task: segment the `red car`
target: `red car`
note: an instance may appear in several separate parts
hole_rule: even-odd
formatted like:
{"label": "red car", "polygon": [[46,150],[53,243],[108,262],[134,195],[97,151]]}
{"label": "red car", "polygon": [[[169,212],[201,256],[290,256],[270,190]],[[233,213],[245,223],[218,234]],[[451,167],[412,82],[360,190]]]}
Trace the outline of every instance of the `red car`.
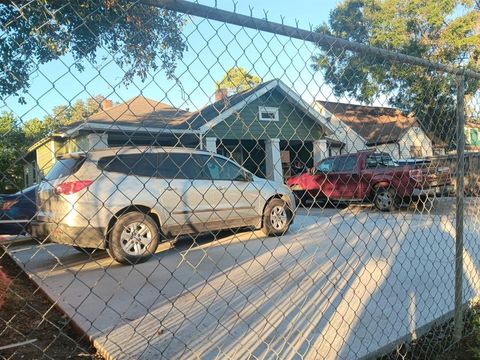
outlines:
{"label": "red car", "polygon": [[317,167],[308,172],[288,179],[287,183],[303,204],[310,200],[328,200],[338,202],[372,202],[380,211],[390,211],[398,208],[401,203],[409,203],[412,199],[444,191],[445,187],[450,184],[450,173],[448,168],[401,166],[394,162],[388,153],[369,151],[363,151],[354,154],[350,154],[327,158],[320,162]]}

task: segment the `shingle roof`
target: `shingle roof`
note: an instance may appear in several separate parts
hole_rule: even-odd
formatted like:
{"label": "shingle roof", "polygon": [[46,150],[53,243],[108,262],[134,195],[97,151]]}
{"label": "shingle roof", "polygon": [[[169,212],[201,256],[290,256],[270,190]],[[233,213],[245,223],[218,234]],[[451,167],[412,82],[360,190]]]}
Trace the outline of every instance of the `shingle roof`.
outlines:
{"label": "shingle roof", "polygon": [[[125,125],[143,127],[157,127],[162,128],[179,126],[191,117],[192,113],[142,96],[137,96],[125,102],[106,109],[102,109],[89,117],[85,121],[91,124],[106,124]],[[78,123],[69,125],[69,128],[84,122],[84,121]]]}
{"label": "shingle roof", "polygon": [[421,127],[414,117],[407,116],[401,113],[400,110],[394,108],[369,106],[340,103],[325,101],[315,101],[325,108],[329,112],[342,121],[366,140],[368,145],[391,143],[397,142],[410,127]]}

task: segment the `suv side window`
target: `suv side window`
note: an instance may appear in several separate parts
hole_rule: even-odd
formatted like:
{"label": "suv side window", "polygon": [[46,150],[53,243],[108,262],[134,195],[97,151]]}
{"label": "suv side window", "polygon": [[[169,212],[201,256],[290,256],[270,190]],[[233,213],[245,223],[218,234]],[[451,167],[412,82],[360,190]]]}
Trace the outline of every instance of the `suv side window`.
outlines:
{"label": "suv side window", "polygon": [[206,163],[206,168],[212,180],[220,180],[241,181],[245,181],[246,177],[244,172],[241,168],[229,161],[225,159],[214,156],[211,156]]}
{"label": "suv side window", "polygon": [[98,162],[98,167],[103,171],[119,173],[128,175],[132,175],[148,177],[153,177],[157,175],[156,173],[157,155],[153,153],[145,153],[141,154],[125,154],[109,156],[101,158]]}
{"label": "suv side window", "polygon": [[168,179],[204,179],[205,177],[203,167],[204,169],[204,160],[203,164],[200,156],[194,154],[182,153],[159,153],[158,171],[160,177]]}

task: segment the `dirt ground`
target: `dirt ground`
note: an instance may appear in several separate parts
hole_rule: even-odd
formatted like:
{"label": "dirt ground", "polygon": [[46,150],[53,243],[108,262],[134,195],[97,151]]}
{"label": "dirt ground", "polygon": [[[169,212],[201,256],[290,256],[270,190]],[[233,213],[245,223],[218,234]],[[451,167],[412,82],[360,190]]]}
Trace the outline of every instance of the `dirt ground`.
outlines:
{"label": "dirt ground", "polygon": [[[87,339],[74,330],[68,318],[64,316],[40,290],[10,258],[0,247],[0,268],[12,281],[6,291],[2,289],[4,302],[0,309],[0,359],[38,359],[42,358],[63,359],[102,359]],[[29,342],[30,343],[9,348],[2,348],[15,344]]]}

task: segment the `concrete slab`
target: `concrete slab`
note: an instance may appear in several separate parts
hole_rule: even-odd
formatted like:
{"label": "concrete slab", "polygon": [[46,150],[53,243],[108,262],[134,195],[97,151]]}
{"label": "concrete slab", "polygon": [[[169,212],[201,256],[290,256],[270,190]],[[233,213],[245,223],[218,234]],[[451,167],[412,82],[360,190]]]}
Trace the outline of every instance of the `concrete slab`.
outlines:
{"label": "concrete slab", "polygon": [[[416,214],[405,212],[386,214],[354,208],[341,209],[317,210],[299,215],[290,233],[280,238],[264,238],[259,232],[220,235],[216,238],[186,239],[173,244],[163,244],[153,259],[135,267],[121,266],[102,255],[91,258],[68,247],[53,244],[38,246],[20,244],[8,247],[9,253],[48,294],[57,302],[109,357],[117,359],[240,358],[272,358],[278,356],[284,359],[311,358],[357,358],[368,354],[410,333],[453,309],[454,259],[454,217],[452,213]],[[477,204],[473,204],[467,212],[465,247],[465,300],[480,294],[480,249]]]}

